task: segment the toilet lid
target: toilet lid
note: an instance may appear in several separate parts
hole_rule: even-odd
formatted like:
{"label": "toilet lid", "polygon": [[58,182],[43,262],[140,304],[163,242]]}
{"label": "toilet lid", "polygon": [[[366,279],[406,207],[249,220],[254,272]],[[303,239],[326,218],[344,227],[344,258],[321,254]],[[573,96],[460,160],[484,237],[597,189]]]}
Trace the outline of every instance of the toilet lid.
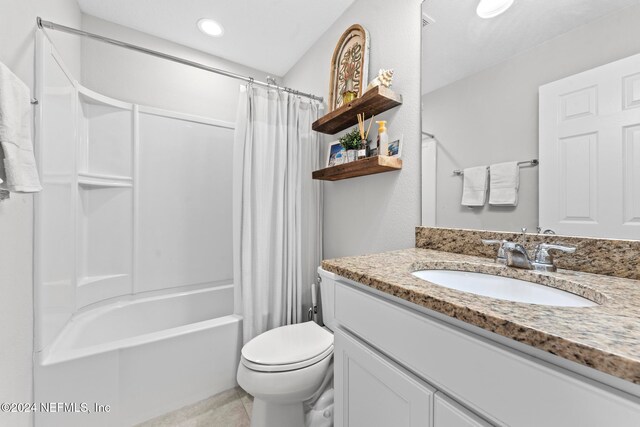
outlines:
{"label": "toilet lid", "polygon": [[290,365],[318,358],[318,356],[326,357],[333,349],[333,334],[313,322],[309,321],[304,323],[279,327],[266,332],[252,339],[242,349],[242,358],[252,365],[262,365],[273,366]]}

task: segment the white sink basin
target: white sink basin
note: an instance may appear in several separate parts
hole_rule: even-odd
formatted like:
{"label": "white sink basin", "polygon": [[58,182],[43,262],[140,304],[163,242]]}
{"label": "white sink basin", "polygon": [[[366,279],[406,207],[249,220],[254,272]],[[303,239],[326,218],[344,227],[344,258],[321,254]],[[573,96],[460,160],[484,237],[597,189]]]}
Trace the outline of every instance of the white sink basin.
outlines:
{"label": "white sink basin", "polygon": [[558,289],[522,280],[481,273],[449,270],[423,270],[411,273],[416,277],[440,286],[461,291],[508,301],[533,304],[570,307],[584,307],[597,306],[598,304],[586,298]]}

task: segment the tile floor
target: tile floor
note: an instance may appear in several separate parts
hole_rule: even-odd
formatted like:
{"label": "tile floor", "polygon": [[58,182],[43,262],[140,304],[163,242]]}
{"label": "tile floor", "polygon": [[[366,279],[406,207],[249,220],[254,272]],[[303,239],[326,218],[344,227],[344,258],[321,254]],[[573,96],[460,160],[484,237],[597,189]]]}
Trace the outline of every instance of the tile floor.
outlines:
{"label": "tile floor", "polygon": [[220,393],[207,399],[182,408],[178,410],[147,421],[135,427],[249,427],[253,401],[253,397],[239,387]]}

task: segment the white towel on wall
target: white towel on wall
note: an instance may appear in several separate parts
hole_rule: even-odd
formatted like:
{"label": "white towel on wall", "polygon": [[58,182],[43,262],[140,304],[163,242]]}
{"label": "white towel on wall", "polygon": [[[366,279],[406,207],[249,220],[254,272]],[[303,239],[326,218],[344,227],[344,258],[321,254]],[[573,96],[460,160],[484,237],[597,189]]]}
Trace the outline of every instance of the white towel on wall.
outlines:
{"label": "white towel on wall", "polygon": [[36,192],[42,190],[35,161],[31,136],[31,100],[29,88],[13,73],[4,64],[0,63],[0,145],[2,149],[4,168],[0,168],[0,188],[14,192]]}
{"label": "white towel on wall", "polygon": [[488,181],[487,176],[488,172],[486,164],[485,166],[481,166],[464,169],[463,174],[463,184],[462,205],[472,207],[484,206],[486,199],[487,185]]}
{"label": "white towel on wall", "polygon": [[517,206],[518,202],[519,176],[519,167],[516,161],[490,165],[490,193],[489,204],[501,206]]}

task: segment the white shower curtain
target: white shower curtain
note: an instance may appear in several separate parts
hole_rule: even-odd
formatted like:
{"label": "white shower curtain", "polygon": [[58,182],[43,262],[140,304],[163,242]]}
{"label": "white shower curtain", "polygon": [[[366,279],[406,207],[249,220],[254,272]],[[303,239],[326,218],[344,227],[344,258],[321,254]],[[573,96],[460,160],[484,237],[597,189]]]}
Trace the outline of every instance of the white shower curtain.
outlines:
{"label": "white shower curtain", "polygon": [[321,190],[319,182],[311,179],[312,170],[318,169],[320,148],[317,134],[311,130],[311,125],[318,117],[319,103],[283,92],[250,86],[241,88],[234,143],[234,280],[236,285],[235,312],[243,315],[244,342],[269,329],[306,320],[302,305],[309,303],[310,286],[315,278],[315,271],[321,259]]}

